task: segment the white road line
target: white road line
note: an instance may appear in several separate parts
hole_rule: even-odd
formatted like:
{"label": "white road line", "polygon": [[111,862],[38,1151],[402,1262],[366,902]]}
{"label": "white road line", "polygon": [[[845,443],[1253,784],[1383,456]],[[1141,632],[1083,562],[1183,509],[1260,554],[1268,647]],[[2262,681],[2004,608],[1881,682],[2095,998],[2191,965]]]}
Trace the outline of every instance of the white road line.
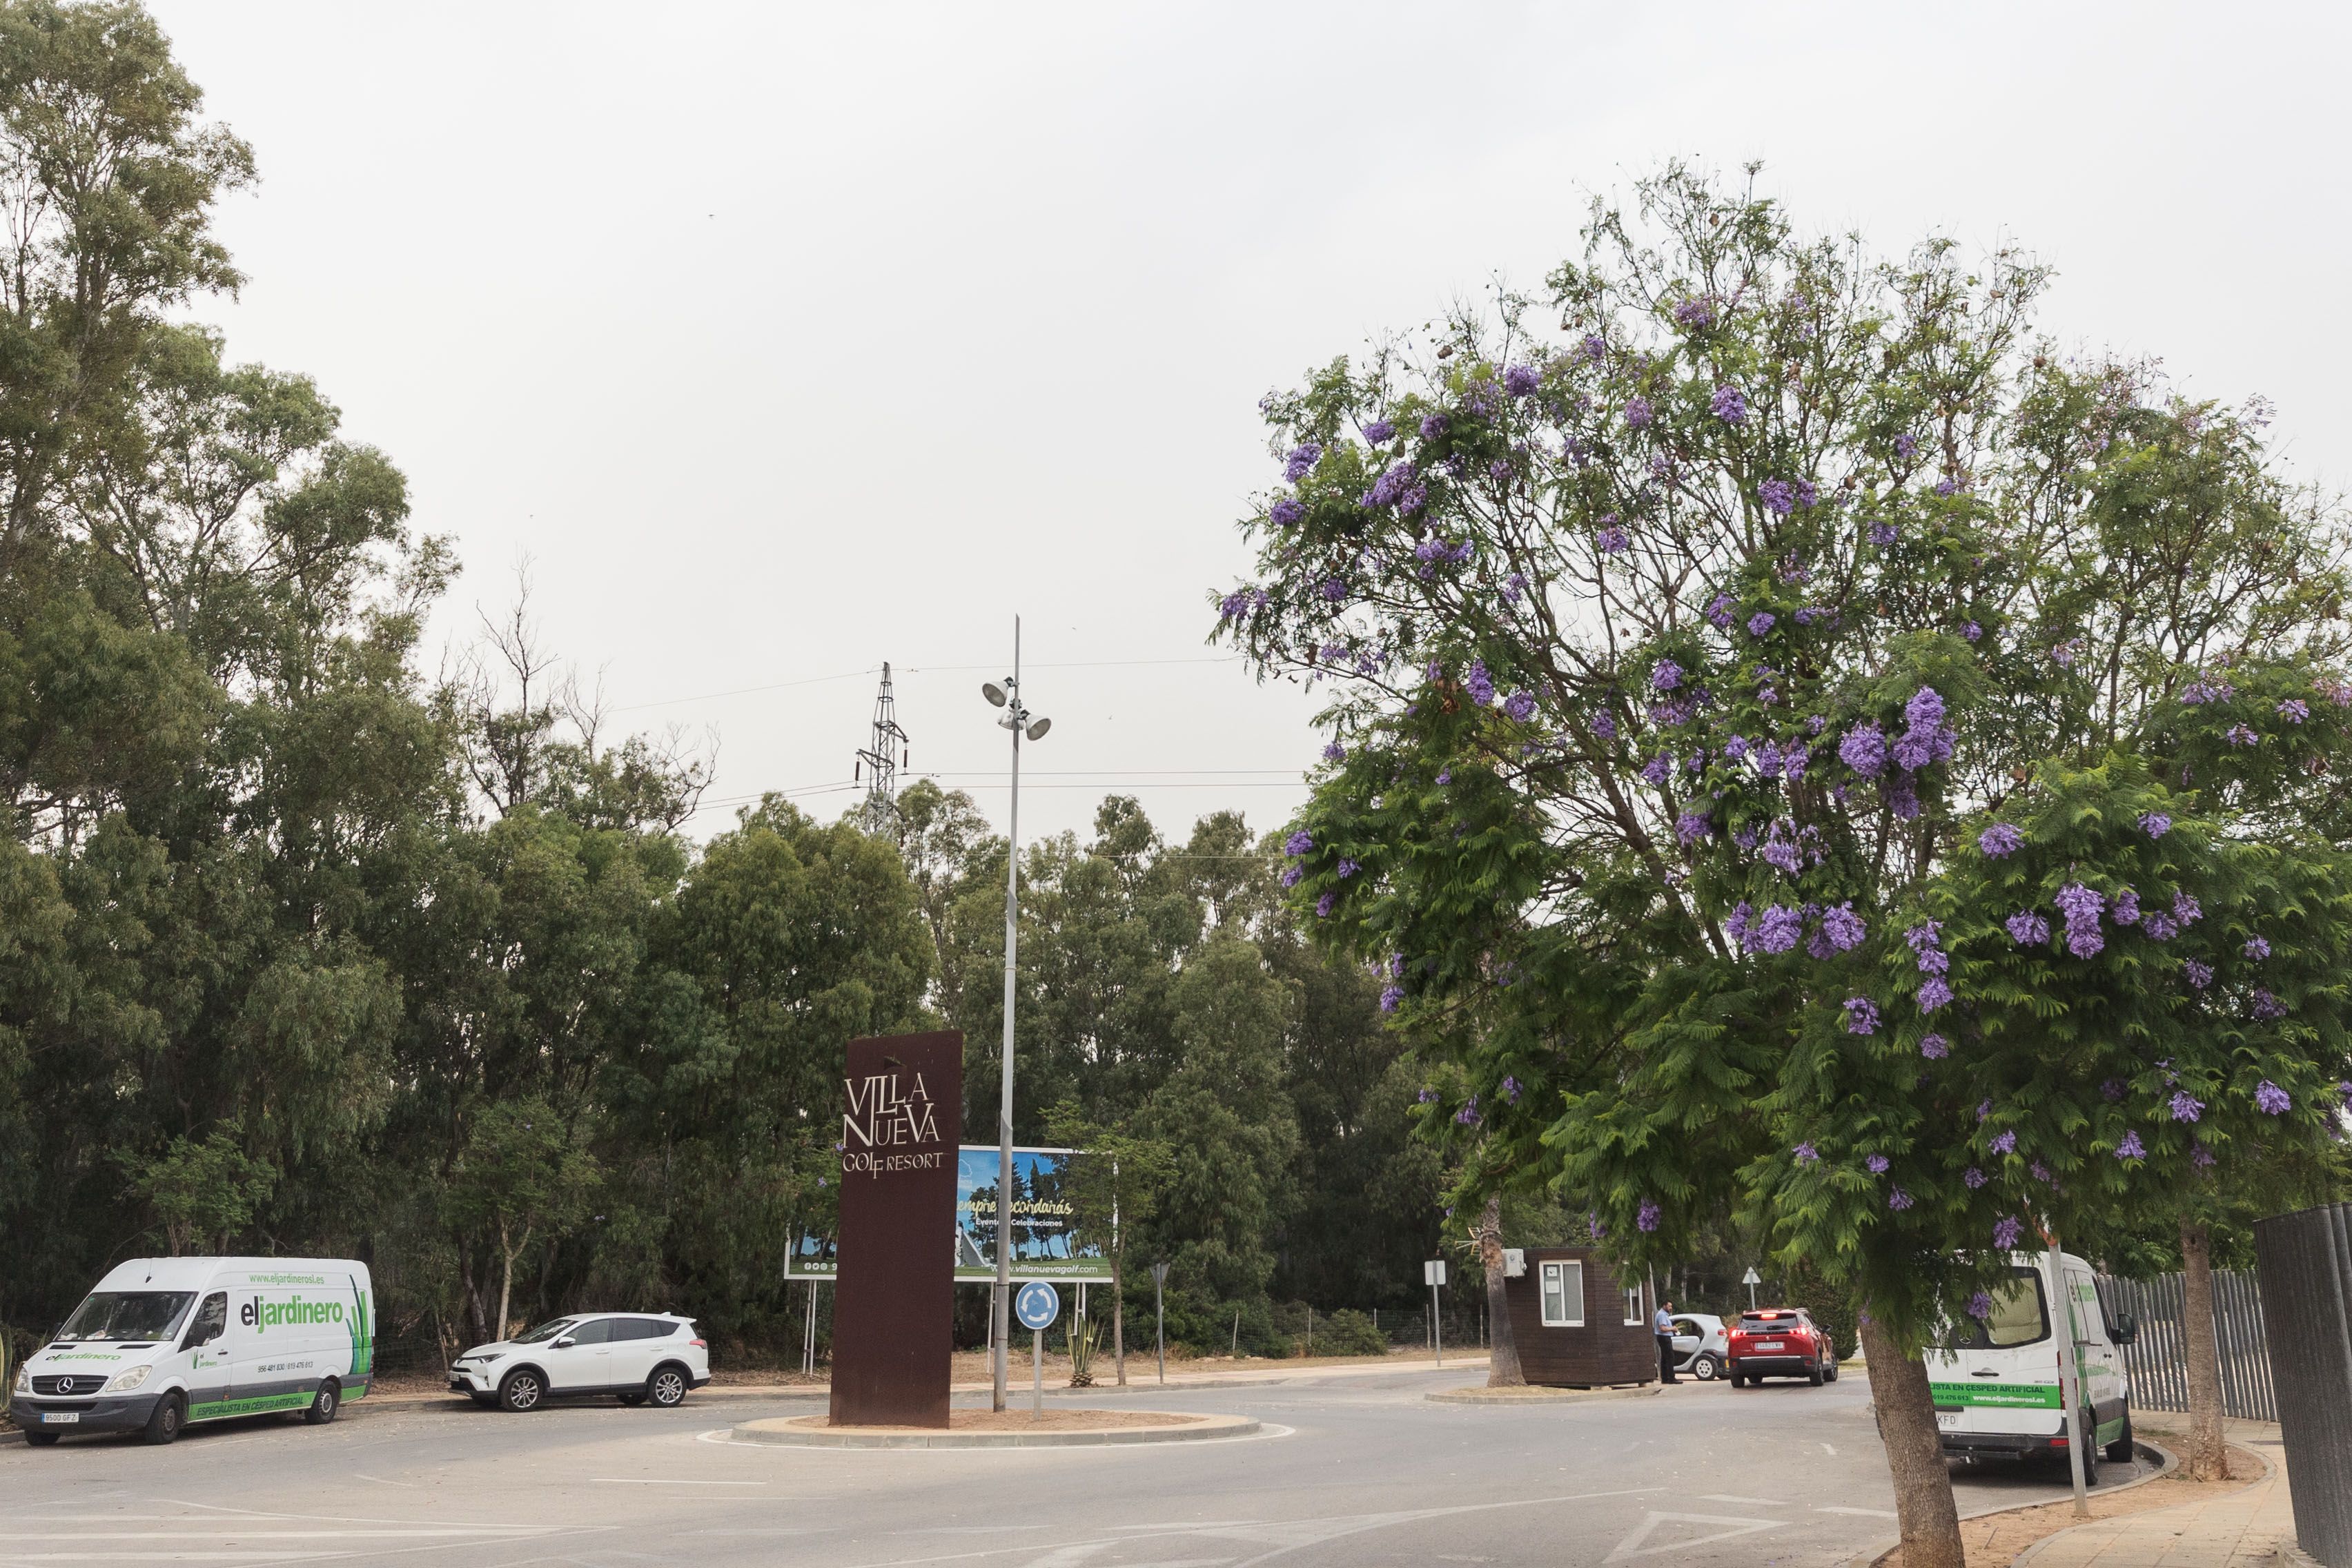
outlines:
{"label": "white road line", "polygon": [[1724,1494],[1705,1494],[1698,1500],[1727,1503],[1768,1506],[1787,1506],[1787,1500],[1770,1500]]}
{"label": "white road line", "polygon": [[[1612,1563],[1664,1552],[1682,1552],[1692,1547],[1783,1527],[1787,1521],[1652,1511],[1602,1562]],[[1668,1523],[1711,1525],[1719,1527],[1711,1532],[1653,1546],[1645,1544],[1660,1525]]]}
{"label": "white road line", "polygon": [[1835,1514],[1869,1517],[1885,1519],[1895,1519],[1899,1517],[1896,1513],[1889,1510],[1853,1507],[1821,1505],[1815,1505],[1812,1510]]}
{"label": "white road line", "polygon": [[[257,1530],[249,1531],[182,1529],[175,1531],[95,1531],[48,1532],[10,1531],[8,1541],[100,1541],[186,1540],[193,1536],[234,1536],[258,1541],[335,1539],[512,1538],[509,1532],[465,1528],[421,1527],[408,1528],[391,1527],[360,1530]],[[542,1533],[565,1527],[541,1527]],[[0,1555],[5,1555],[6,1547],[0,1545]]]}
{"label": "white road line", "polygon": [[763,1480],[728,1480],[645,1478],[591,1478],[593,1484],[629,1484],[727,1487],[762,1487],[770,1483]]}

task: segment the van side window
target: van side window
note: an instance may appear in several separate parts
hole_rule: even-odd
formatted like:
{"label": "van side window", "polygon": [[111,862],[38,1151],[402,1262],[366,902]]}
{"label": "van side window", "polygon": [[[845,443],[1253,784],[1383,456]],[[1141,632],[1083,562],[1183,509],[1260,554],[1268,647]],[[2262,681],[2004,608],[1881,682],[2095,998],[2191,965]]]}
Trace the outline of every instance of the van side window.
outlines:
{"label": "van side window", "polygon": [[205,1297],[180,1348],[184,1351],[205,1345],[220,1338],[226,1331],[227,1300],[226,1292],[215,1292]]}

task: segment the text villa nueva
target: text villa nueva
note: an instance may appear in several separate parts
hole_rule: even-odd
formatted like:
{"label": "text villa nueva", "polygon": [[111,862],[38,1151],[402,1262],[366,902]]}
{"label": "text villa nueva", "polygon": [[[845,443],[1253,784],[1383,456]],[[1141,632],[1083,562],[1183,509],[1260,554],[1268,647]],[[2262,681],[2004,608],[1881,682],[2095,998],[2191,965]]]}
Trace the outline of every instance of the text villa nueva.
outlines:
{"label": "text villa nueva", "polygon": [[[911,1089],[901,1091],[899,1075],[894,1073],[845,1080],[849,1107],[843,1121],[842,1169],[846,1173],[893,1172],[938,1168],[947,1155],[936,1124],[935,1107],[919,1073],[913,1076]],[[931,1145],[926,1152],[912,1146]]]}

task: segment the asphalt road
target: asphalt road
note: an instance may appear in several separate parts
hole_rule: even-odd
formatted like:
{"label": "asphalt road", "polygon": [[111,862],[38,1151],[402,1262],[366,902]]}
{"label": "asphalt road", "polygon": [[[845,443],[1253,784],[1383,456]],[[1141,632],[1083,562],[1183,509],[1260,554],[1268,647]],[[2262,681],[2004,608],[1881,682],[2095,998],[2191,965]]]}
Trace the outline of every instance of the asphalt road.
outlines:
{"label": "asphalt road", "polygon": [[[733,1422],[814,1409],[813,1402],[693,1399],[670,1413],[598,1403],[513,1416],[467,1405],[356,1406],[324,1429],[278,1417],[194,1429],[166,1449],[115,1437],[0,1447],[0,1563],[348,1563],[509,1568],[554,1563],[633,1568],[646,1564],[1017,1568],[1385,1568],[1388,1564],[1838,1563],[1893,1536],[1892,1493],[1859,1373],[1831,1386],[1684,1384],[1655,1397],[1518,1407],[1435,1405],[1423,1394],[1472,1381],[1458,1371],[1385,1373],[1106,1398],[1123,1406],[1248,1413],[1266,1424],[1264,1435],[1215,1442],[1078,1450],[831,1452],[731,1443]],[[2053,1479],[1993,1466],[1959,1478],[1962,1512],[2064,1493]]]}

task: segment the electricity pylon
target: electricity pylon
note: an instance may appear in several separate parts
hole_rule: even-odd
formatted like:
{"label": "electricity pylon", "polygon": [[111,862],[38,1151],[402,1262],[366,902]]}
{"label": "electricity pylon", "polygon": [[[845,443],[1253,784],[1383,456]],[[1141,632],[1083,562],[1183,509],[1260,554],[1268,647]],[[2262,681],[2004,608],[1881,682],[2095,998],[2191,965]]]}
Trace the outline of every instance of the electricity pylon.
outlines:
{"label": "electricity pylon", "polygon": [[865,780],[869,786],[856,815],[861,826],[869,834],[898,836],[896,805],[896,773],[910,756],[909,737],[897,721],[890,664],[884,663],[868,746],[856,753],[853,780]]}

